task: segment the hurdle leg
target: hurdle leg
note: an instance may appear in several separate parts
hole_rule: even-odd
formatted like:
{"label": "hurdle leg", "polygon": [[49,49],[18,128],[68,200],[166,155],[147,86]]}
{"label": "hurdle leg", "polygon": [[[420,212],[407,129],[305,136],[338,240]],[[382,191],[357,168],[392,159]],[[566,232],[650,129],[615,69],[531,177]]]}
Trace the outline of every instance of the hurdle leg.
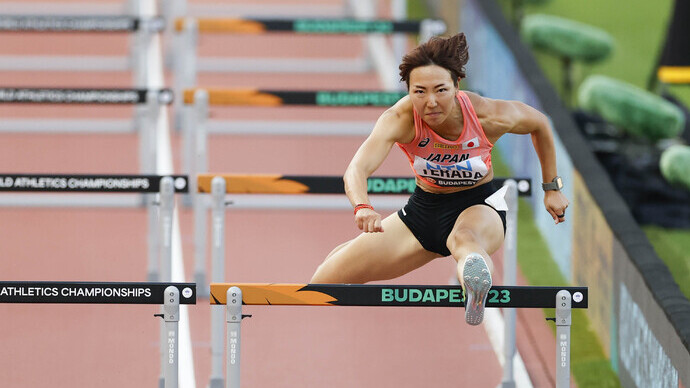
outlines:
{"label": "hurdle leg", "polygon": [[[189,172],[191,176],[196,177],[198,173],[206,171],[208,167],[206,122],[209,114],[209,102],[208,91],[199,89],[194,93],[194,106],[192,123],[192,127],[195,148],[194,150],[192,170]],[[198,289],[203,291],[199,295],[203,297],[208,296],[208,290],[206,272],[206,247],[207,225],[207,215],[204,195],[195,192],[192,193],[195,218],[195,280],[198,286]]]}
{"label": "hurdle leg", "polygon": [[[221,177],[214,177],[212,181],[212,196],[213,200],[212,213],[212,224],[211,243],[212,247],[211,276],[212,283],[220,283],[224,282],[225,274],[225,244],[224,240],[225,228],[225,203],[226,185],[225,180]],[[222,373],[223,367],[223,312],[220,306],[211,306],[211,374],[209,388],[223,388],[223,377]]]}
{"label": "hurdle leg", "polygon": [[[516,284],[517,260],[517,220],[518,202],[517,183],[512,179],[508,179],[505,183],[508,188],[505,199],[508,205],[508,210],[506,216],[506,234],[504,242],[504,285],[512,286]],[[514,365],[513,363],[516,351],[515,339],[516,327],[516,310],[513,308],[503,308],[504,320],[504,358],[503,375],[500,388],[514,388],[516,385],[514,377]]]}
{"label": "hurdle leg", "polygon": [[[174,190],[172,177],[164,177],[161,181],[160,193],[159,216],[159,247],[158,258],[160,262],[159,282],[170,282],[172,279],[172,231],[174,204]],[[162,375],[159,382],[159,386],[163,388],[173,387],[177,387],[177,384],[167,386],[165,372],[169,362],[170,329],[167,321],[161,325],[160,343],[161,351],[161,371]],[[163,311],[164,317],[167,317],[167,308],[164,304]],[[168,302],[169,290],[166,288],[165,301]],[[179,292],[175,287],[175,292],[178,292],[177,299],[179,305]],[[178,340],[175,338],[175,346]],[[179,315],[178,311],[175,316]]]}
{"label": "hurdle leg", "polygon": [[[157,144],[156,133],[161,107],[158,98],[158,91],[149,91],[147,94],[147,103],[144,108],[138,130],[140,139],[140,161],[142,174],[157,174]],[[148,210],[149,234],[148,242],[149,246],[148,265],[147,277],[149,281],[157,281],[159,276],[158,257],[160,227],[159,220],[159,210],[156,205],[156,196],[153,194],[144,194],[144,200]]]}
{"label": "hurdle leg", "polygon": [[556,388],[570,388],[570,328],[572,323],[571,314],[571,294],[566,290],[562,290],[557,293],[556,300],[556,317],[555,317],[557,329],[556,376]]}
{"label": "hurdle leg", "polygon": [[158,385],[163,388],[178,388],[178,371],[179,363],[178,345],[179,335],[178,331],[179,321],[179,291],[175,286],[170,286],[165,289],[164,296],[163,314],[165,329],[165,335],[161,338],[165,338],[165,345],[162,357],[163,360],[162,367],[163,378]]}
{"label": "hurdle leg", "polygon": [[240,288],[236,287],[230,287],[227,292],[227,302],[226,317],[227,327],[226,350],[227,354],[226,369],[226,388],[240,388],[240,357],[241,335],[241,322],[243,317],[242,312],[242,292]]}

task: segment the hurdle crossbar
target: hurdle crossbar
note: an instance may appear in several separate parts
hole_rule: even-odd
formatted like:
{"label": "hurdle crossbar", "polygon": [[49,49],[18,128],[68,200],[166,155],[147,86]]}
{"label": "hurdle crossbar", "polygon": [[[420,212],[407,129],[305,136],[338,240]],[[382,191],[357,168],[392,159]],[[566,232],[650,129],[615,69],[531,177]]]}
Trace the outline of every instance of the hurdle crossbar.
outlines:
{"label": "hurdle crossbar", "polygon": [[173,175],[167,176],[155,175],[124,175],[102,174],[0,174],[0,192],[80,192],[103,193],[158,193],[161,189],[161,182],[164,178],[169,177],[173,179],[174,191],[178,193],[188,193],[188,177],[183,175]]}
{"label": "hurdle crossbar", "polygon": [[[295,175],[263,174],[199,174],[197,180],[197,193],[212,193],[212,178],[219,177],[225,181],[225,193],[246,194],[345,194],[342,176],[317,176]],[[412,194],[416,186],[415,178],[396,176],[376,176],[367,178],[368,194]],[[511,178],[497,177],[492,180],[501,186],[509,179],[516,180],[519,196],[531,196],[531,182],[529,178]]]}
{"label": "hurdle crossbar", "polygon": [[[313,18],[286,19],[273,18],[196,18],[193,26],[202,33],[259,34],[270,32],[291,32],[299,34],[390,34],[397,33],[420,34],[426,23],[433,25],[437,34],[445,32],[446,26],[442,20],[390,20],[386,19],[364,20],[349,18],[340,19],[332,18],[321,19]],[[175,31],[182,32],[186,29],[187,18],[177,18],[175,22]]]}
{"label": "hurdle crossbar", "polygon": [[172,287],[178,290],[183,297],[180,300],[180,304],[196,304],[196,285],[192,283],[127,282],[75,282],[61,281],[57,282],[47,281],[0,281],[0,303],[28,303],[51,304],[155,304],[162,305],[166,302],[164,295],[167,288]]}
{"label": "hurdle crossbar", "polygon": [[152,98],[156,98],[158,103],[163,104],[171,104],[173,97],[171,89],[162,89],[154,91],[153,96],[149,90],[143,89],[113,88],[100,89],[88,88],[0,88],[0,103],[25,103],[48,104],[113,104],[117,105],[146,104]]}
{"label": "hurdle crossbar", "polygon": [[[443,285],[408,285],[312,284],[241,283],[240,283],[211,283],[210,288],[211,295],[210,302],[213,306],[227,304],[226,294],[229,288],[238,286],[242,291],[242,304],[247,305],[290,305],[313,306],[366,306],[389,307],[464,307],[464,294],[461,286]],[[556,308],[556,294],[563,289],[573,294],[580,293],[571,308],[588,308],[587,287],[546,287],[524,286],[494,286],[490,289],[487,299],[486,307],[536,308]]]}
{"label": "hurdle crossbar", "polygon": [[147,18],[146,19],[137,17],[121,15],[104,15],[98,16],[76,15],[72,16],[68,15],[0,15],[0,32],[117,32],[133,32],[145,28],[152,32],[159,32],[165,27],[165,23],[161,17]]}
{"label": "hurdle crossbar", "polygon": [[378,90],[360,91],[338,90],[304,91],[247,89],[197,89],[184,89],[183,96],[184,103],[190,105],[196,103],[196,91],[203,90],[208,94],[208,104],[214,106],[228,106],[232,105],[247,106],[273,106],[296,105],[342,107],[346,106],[359,107],[373,106],[378,107],[388,107],[394,105],[398,100],[407,95],[405,91],[382,91]]}

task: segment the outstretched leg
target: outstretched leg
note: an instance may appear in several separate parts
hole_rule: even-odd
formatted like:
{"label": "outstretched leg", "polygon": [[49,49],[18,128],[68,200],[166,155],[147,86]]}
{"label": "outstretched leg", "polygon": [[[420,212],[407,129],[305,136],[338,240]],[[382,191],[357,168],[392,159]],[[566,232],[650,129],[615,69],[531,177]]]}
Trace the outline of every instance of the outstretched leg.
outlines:
{"label": "outstretched leg", "polygon": [[400,219],[397,213],[393,213],[382,221],[384,232],[378,233],[362,233],[357,238],[340,245],[333,250],[319,267],[311,279],[310,283],[364,283],[372,281],[392,279],[403,275],[419,267],[440,256],[439,254],[425,250],[407,227]]}
{"label": "outstretched leg", "polygon": [[474,325],[480,324],[483,319],[483,313],[487,295],[492,283],[493,264],[490,255],[500,248],[503,242],[504,236],[502,220],[495,210],[485,205],[476,205],[468,208],[459,215],[452,231],[447,240],[447,246],[457,262],[457,272],[458,278],[465,291],[466,319],[467,323]]}

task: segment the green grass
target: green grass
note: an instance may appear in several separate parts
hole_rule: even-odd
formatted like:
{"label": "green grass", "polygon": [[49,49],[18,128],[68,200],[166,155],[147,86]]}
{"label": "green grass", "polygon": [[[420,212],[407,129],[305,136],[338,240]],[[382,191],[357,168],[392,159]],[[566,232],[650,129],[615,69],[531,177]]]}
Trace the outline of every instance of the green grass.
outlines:
{"label": "green grass", "polygon": [[665,262],[679,286],[686,297],[690,298],[690,231],[686,230],[670,229],[666,229],[655,226],[644,226],[643,229],[660,258]]}
{"label": "green grass", "polygon": [[[620,383],[606,356],[595,332],[591,326],[588,318],[582,310],[574,309],[572,316],[571,339],[571,367],[572,373],[579,387],[604,388],[620,387]],[[529,284],[537,286],[550,286],[554,284],[569,284],[556,265],[541,234],[534,222],[533,212],[528,202],[520,198],[518,213],[518,244],[517,249],[518,265]],[[492,164],[496,176],[512,176],[511,172],[501,158],[499,153],[495,150],[492,156]],[[555,317],[554,309],[544,309],[544,317]],[[551,326],[555,336],[555,324]]]}

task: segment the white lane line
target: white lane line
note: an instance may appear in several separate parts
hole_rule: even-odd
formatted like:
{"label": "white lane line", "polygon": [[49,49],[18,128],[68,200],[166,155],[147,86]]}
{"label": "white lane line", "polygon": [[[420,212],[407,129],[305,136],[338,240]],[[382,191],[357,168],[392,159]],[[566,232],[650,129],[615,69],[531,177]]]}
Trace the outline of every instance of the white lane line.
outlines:
{"label": "white lane line", "polygon": [[[484,327],[492,346],[501,366],[505,364],[505,357],[503,353],[504,331],[504,322],[503,317],[499,310],[495,308],[489,308],[485,310]],[[533,388],[532,383],[520,354],[516,349],[513,361],[514,377],[516,387],[521,388]]]}
{"label": "white lane line", "polygon": [[[189,322],[188,305],[180,305],[179,334],[179,387],[186,388],[196,388],[196,384],[194,371],[193,352]],[[163,106],[161,110],[161,115],[157,123],[157,173],[161,175],[174,174],[170,136],[170,129],[167,107]],[[159,35],[154,35],[147,54],[148,74],[148,89],[154,89],[164,88],[162,49]],[[175,207],[173,217],[172,244],[172,282],[185,282],[180,228],[177,207]],[[152,16],[156,14],[156,5],[154,0],[142,2],[142,10],[143,16]]]}

